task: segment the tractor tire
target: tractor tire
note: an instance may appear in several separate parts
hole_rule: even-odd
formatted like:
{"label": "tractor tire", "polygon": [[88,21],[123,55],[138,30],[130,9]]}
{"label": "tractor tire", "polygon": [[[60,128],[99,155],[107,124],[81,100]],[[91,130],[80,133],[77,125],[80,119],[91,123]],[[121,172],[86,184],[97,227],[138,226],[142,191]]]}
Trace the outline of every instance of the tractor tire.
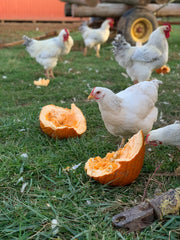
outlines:
{"label": "tractor tire", "polygon": [[132,8],[123,14],[119,21],[118,22],[117,26],[117,30],[125,36],[126,41],[133,45],[134,45],[138,42],[141,42],[142,44],[147,42],[151,33],[158,27],[158,23],[156,17],[154,16],[152,12],[142,7],[135,7],[137,8]]}

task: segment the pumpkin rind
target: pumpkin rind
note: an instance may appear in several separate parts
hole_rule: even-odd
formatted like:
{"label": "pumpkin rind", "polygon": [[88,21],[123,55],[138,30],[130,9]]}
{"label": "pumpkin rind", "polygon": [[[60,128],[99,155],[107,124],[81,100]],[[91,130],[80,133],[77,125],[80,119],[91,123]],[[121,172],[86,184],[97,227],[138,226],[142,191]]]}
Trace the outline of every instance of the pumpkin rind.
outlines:
{"label": "pumpkin rind", "polygon": [[[144,136],[142,130],[141,130],[131,138],[127,144],[125,145],[123,149],[119,149],[118,151],[110,153],[107,154],[105,158],[101,159],[99,156],[94,158],[90,158],[86,163],[85,165],[85,169],[88,175],[94,179],[102,184],[107,184],[111,186],[122,186],[127,185],[133,182],[139,175],[143,165],[144,157],[145,153]],[[133,153],[133,142],[134,140],[137,148]],[[132,156],[128,157],[128,154],[130,150],[132,152]],[[107,167],[103,171],[103,165]],[[138,145],[135,141],[139,141]],[[98,162],[100,163],[99,166],[99,170],[98,167]],[[93,161],[95,162],[93,167]],[[102,164],[102,168],[101,170],[101,166]],[[109,163],[109,168],[108,166]]]}
{"label": "pumpkin rind", "polygon": [[170,72],[170,68],[166,65],[162,66],[161,68],[157,69],[156,68],[156,73],[159,74],[164,73],[162,74],[166,74]]}
{"label": "pumpkin rind", "polygon": [[44,132],[50,136],[50,137],[62,139],[65,138],[81,136],[86,130],[87,129],[86,120],[82,112],[75,104],[71,104],[71,109],[59,107],[60,106],[50,105],[44,106],[41,111],[39,116],[40,126],[43,132]]}

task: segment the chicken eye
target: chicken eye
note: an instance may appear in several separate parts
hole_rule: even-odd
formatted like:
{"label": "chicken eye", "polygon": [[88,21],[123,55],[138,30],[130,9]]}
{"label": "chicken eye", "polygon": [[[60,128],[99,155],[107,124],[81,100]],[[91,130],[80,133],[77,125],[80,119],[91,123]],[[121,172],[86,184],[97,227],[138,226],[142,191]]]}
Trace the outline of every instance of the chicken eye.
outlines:
{"label": "chicken eye", "polygon": [[102,92],[98,91],[95,93],[99,94]]}

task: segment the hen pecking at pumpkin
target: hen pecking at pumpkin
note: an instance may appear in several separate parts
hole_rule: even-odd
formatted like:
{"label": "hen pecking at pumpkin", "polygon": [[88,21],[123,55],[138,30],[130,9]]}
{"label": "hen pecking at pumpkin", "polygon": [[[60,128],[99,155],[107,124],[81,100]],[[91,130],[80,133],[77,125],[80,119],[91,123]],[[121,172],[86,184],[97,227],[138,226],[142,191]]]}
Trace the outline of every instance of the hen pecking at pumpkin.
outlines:
{"label": "hen pecking at pumpkin", "polygon": [[159,68],[166,64],[168,60],[168,44],[167,40],[170,36],[171,26],[168,22],[163,26],[161,26],[152,32],[147,43],[141,47],[137,46],[131,46],[120,33],[117,35],[112,43],[113,47],[113,52],[116,60],[121,67],[125,68],[127,73],[133,82],[134,83],[150,80],[151,75],[154,70]]}
{"label": "hen pecking at pumpkin", "polygon": [[86,22],[85,22],[81,25],[79,29],[81,33],[84,40],[85,47],[84,50],[84,56],[88,55],[87,54],[87,48],[95,48],[97,58],[98,57],[100,57],[99,51],[100,51],[101,44],[105,43],[108,39],[110,34],[110,27],[113,27],[114,21],[113,19],[109,18],[102,23],[100,28],[96,29],[91,28],[87,26]]}
{"label": "hen pecking at pumpkin", "polygon": [[119,136],[122,138],[121,145],[121,148],[124,144],[126,139],[132,136],[142,129],[145,136],[152,128],[154,123],[157,119],[158,109],[154,106],[158,98],[158,87],[161,81],[155,79],[151,81],[145,81],[131,86],[120,92],[116,94],[109,89],[100,87],[95,87],[91,92],[88,99],[95,99],[99,106],[99,109],[106,128],[112,135]]}
{"label": "hen pecking at pumpkin", "polygon": [[159,145],[159,144],[175,146],[180,150],[180,125],[179,120],[177,123],[171,124],[164,127],[160,128],[150,131],[146,137],[145,143],[155,146]]}
{"label": "hen pecking at pumpkin", "polygon": [[38,63],[43,66],[45,70],[45,74],[46,78],[54,78],[53,68],[57,65],[57,63],[59,56],[63,55],[67,55],[70,51],[73,45],[73,40],[69,33],[68,29],[64,28],[66,29],[61,30],[58,36],[56,37],[45,40],[38,40],[32,39],[26,36],[23,36],[24,41],[23,45],[27,46],[26,47],[27,52],[29,53],[32,58],[35,58]]}

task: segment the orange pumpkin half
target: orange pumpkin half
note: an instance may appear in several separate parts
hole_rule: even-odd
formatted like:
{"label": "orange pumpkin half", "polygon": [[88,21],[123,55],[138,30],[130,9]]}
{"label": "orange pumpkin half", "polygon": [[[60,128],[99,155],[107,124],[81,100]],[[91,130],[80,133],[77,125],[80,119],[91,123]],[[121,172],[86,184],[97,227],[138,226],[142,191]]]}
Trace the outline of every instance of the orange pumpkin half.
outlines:
{"label": "orange pumpkin half", "polygon": [[60,106],[50,105],[44,106],[41,111],[39,116],[40,126],[43,132],[44,132],[50,136],[50,137],[62,139],[65,138],[81,136],[86,130],[87,129],[86,120],[82,112],[75,104],[71,104],[71,109],[59,107]]}
{"label": "orange pumpkin half", "polygon": [[98,156],[94,158],[90,158],[85,165],[86,174],[102,184],[107,184],[113,186],[122,186],[127,185],[133,182],[139,175],[143,165],[144,157],[145,153],[144,136],[141,129],[139,132],[129,139],[128,143],[122,148],[115,152],[109,153],[103,158]]}
{"label": "orange pumpkin half", "polygon": [[170,72],[170,69],[167,65],[163,65],[161,68],[157,69],[156,68],[156,73],[159,74],[164,73],[162,74],[166,74]]}

